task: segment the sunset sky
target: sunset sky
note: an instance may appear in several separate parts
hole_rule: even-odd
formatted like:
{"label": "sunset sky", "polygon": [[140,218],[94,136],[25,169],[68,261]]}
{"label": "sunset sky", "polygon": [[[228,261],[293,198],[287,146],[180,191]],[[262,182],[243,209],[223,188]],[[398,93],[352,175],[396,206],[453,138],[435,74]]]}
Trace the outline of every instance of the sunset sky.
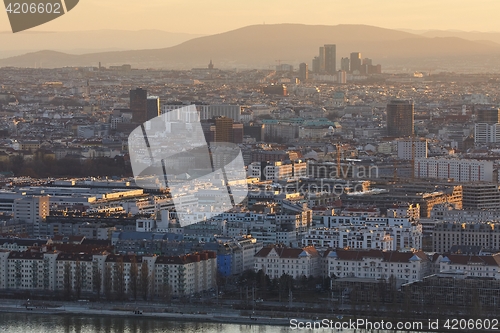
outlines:
{"label": "sunset sky", "polygon": [[[172,32],[181,32],[203,34],[209,34],[222,32],[253,24],[295,23],[333,25],[340,24],[365,24],[388,28],[400,28],[420,30],[439,29],[452,29],[470,31],[500,31],[498,16],[500,12],[500,0],[478,0],[474,1],[452,0],[421,0],[417,1],[401,0],[359,0],[355,1],[309,0],[256,0],[250,1],[234,0],[81,0],[79,5],[65,16],[32,30],[44,31],[116,29],[125,30],[157,29]],[[6,12],[0,15],[0,31],[10,30]]]}

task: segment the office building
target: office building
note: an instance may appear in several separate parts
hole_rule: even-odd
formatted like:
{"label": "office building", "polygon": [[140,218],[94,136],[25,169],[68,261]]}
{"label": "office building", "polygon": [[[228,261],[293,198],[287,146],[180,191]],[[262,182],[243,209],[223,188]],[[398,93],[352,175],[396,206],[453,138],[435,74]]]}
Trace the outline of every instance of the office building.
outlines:
{"label": "office building", "polygon": [[414,133],[414,105],[413,101],[409,100],[392,100],[387,106],[387,135],[391,137],[411,137]]}
{"label": "office building", "polygon": [[476,111],[476,123],[482,123],[491,124],[489,125],[500,123],[500,108],[499,108],[495,106],[479,106]]}
{"label": "office building", "polygon": [[326,52],[325,47],[323,46],[319,48],[319,70],[320,72],[324,72],[325,70]]}
{"label": "office building", "polygon": [[160,109],[160,101],[159,97],[155,96],[151,96],[147,98],[147,120],[150,120],[160,115],[161,114]]}
{"label": "office building", "polygon": [[216,129],[215,142],[233,142],[233,130],[232,132],[233,124],[233,120],[230,118],[224,117],[222,116],[215,119],[215,125]]}
{"label": "office building", "polygon": [[479,222],[465,223],[450,221],[443,221],[435,224],[433,234],[433,252],[444,253],[449,252],[452,246],[458,245],[465,246],[479,246],[486,251],[496,252],[500,252],[500,223],[496,222]]}
{"label": "office building", "polygon": [[318,74],[316,73],[320,73],[320,62],[319,57],[314,57],[312,61],[312,72]]}
{"label": "office building", "polygon": [[463,209],[482,210],[490,210],[499,209],[500,205],[500,193],[498,185],[494,183],[471,183],[463,185],[463,194],[462,203]]}
{"label": "office building", "polygon": [[132,122],[142,124],[147,120],[147,111],[148,107],[147,96],[147,91],[141,88],[136,88],[138,89],[130,90],[130,109],[132,113]]}
{"label": "office building", "polygon": [[350,59],[347,57],[343,58],[341,58],[341,70],[347,72],[351,71],[350,70]]}
{"label": "office building", "polygon": [[325,62],[325,72],[329,74],[335,74],[336,72],[336,45],[334,44],[325,44],[324,46]]}
{"label": "office building", "polygon": [[299,76],[300,81],[304,82],[308,80],[308,65],[305,63],[301,63],[299,66],[299,73],[298,78]]}
{"label": "office building", "polygon": [[350,72],[353,73],[357,72],[358,73],[360,72],[362,63],[361,55],[362,54],[358,52],[354,52],[350,54]]}
{"label": "office building", "polygon": [[242,123],[237,123],[233,121],[233,119],[226,117],[222,116],[220,117],[215,117],[209,120],[205,120],[201,121],[201,126],[205,136],[206,142],[227,142],[234,143],[238,144],[243,142],[244,131],[244,127]]}
{"label": "office building", "polygon": [[474,129],[474,142],[484,144],[496,143],[500,143],[500,123],[489,124],[487,123],[476,123]]}

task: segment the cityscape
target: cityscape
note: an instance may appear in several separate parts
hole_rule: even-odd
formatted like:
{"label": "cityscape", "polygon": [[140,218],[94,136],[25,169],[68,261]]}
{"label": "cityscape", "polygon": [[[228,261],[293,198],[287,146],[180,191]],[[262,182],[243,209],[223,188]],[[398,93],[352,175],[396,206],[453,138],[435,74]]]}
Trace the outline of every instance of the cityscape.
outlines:
{"label": "cityscape", "polygon": [[[375,45],[349,44],[326,38],[296,54],[268,54],[245,64],[247,54],[207,52],[176,58],[173,49],[206,43],[223,49],[223,34],[196,38],[162,50],[114,51],[77,55],[40,51],[0,59],[0,291],[0,327],[10,332],[31,332],[22,327],[23,318],[49,318],[65,315],[67,332],[217,332],[257,332],[259,326],[266,332],[302,330],[444,332],[454,329],[475,332],[497,329],[500,303],[500,76],[496,41],[482,41],[491,48],[476,58],[425,56],[413,59],[385,57]],[[51,329],[40,323],[37,333]]]}

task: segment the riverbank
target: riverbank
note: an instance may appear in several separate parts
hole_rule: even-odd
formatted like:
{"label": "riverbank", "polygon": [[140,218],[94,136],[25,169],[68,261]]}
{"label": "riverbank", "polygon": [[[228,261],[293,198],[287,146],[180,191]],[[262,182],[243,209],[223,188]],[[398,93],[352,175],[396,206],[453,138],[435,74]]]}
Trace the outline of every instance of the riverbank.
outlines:
{"label": "riverbank", "polygon": [[3,301],[0,305],[0,313],[17,313],[47,315],[79,315],[95,317],[97,316],[151,318],[185,322],[200,322],[251,325],[261,325],[284,326],[289,327],[290,323],[289,318],[276,318],[261,316],[243,316],[237,311],[231,311],[225,310],[225,314],[219,311],[206,312],[208,309],[202,309],[196,313],[174,312],[149,312],[141,310],[102,309],[95,305],[86,306],[77,304],[73,305],[65,305],[58,307],[39,307],[33,306],[27,307],[20,304],[7,305]]}

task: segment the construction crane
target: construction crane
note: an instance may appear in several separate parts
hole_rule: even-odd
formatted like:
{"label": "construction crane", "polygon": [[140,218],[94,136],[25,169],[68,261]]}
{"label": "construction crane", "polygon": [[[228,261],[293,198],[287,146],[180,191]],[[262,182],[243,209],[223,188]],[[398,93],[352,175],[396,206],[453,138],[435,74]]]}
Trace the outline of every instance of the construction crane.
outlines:
{"label": "construction crane", "polygon": [[338,144],[336,145],[337,169],[337,175],[340,179],[343,174],[341,167],[341,153],[343,153],[348,148],[344,145],[342,144]]}

